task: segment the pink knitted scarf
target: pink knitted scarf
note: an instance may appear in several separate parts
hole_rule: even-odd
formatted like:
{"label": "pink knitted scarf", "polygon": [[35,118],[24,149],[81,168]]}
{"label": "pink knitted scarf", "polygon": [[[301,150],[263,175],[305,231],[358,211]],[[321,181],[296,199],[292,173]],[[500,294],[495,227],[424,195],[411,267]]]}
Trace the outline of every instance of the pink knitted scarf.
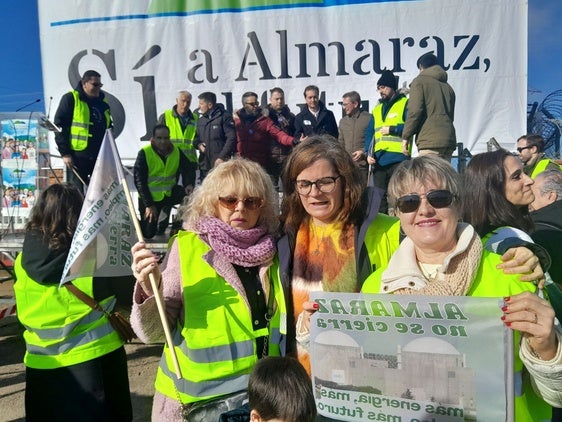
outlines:
{"label": "pink knitted scarf", "polygon": [[267,269],[271,264],[276,251],[274,238],[268,234],[265,228],[260,226],[251,229],[243,230],[234,229],[229,225],[214,217],[203,217],[192,227],[187,229],[198,234],[199,238],[210,246],[211,250],[204,255],[203,259],[240,294],[249,309],[250,305],[244,288],[232,264],[244,267],[259,267],[259,274],[262,288],[267,291],[264,281]]}
{"label": "pink knitted scarf", "polygon": [[268,263],[273,257],[276,252],[274,238],[268,234],[265,228],[260,226],[250,229],[244,230],[240,230],[233,228],[219,219],[214,217],[203,217],[196,223],[193,231],[198,234],[201,239],[210,246],[212,251],[220,257],[233,264],[245,267],[253,267]]}

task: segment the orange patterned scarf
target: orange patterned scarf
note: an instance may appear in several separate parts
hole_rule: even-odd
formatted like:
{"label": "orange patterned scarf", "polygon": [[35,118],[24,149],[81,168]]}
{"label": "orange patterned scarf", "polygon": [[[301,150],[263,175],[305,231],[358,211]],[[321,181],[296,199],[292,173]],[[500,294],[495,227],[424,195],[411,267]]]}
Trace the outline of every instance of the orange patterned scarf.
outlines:
{"label": "orange patterned scarf", "polygon": [[301,224],[297,233],[294,259],[292,288],[296,316],[302,311],[302,303],[308,300],[310,291],[359,292],[356,269],[354,245],[354,225],[344,225],[340,223],[335,223],[324,226],[318,226],[312,221]]}

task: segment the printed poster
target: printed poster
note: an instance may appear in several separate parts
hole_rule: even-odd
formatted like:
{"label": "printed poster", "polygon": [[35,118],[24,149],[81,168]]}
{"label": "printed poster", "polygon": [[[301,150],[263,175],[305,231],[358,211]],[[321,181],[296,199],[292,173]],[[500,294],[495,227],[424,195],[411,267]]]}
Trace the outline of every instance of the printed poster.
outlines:
{"label": "printed poster", "polygon": [[511,398],[513,341],[511,332],[501,321],[501,298],[443,297],[429,296],[320,293],[311,294],[311,298],[321,306],[311,320],[311,339],[310,346],[313,384],[316,402],[320,414],[333,420],[350,421],[436,422],[487,421],[507,421],[513,405]]}

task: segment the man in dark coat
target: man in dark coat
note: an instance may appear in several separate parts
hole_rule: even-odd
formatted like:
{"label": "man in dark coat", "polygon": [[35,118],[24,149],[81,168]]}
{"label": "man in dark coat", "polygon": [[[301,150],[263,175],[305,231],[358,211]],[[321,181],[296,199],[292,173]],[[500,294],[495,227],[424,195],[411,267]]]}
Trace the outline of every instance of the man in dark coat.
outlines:
{"label": "man in dark coat", "polygon": [[456,150],[456,134],[453,122],[455,109],[455,94],[453,88],[447,83],[448,77],[446,72],[438,63],[437,57],[431,53],[423,54],[418,60],[417,66],[420,71],[419,75],[411,82],[410,93],[407,109],[407,115],[402,134],[405,154],[409,154],[407,144],[411,143],[414,135],[416,136],[416,145],[420,155],[435,154],[451,162],[452,153]]}
{"label": "man in dark coat", "polygon": [[302,136],[307,137],[313,135],[317,135],[328,134],[337,139],[339,131],[337,123],[333,113],[325,107],[325,106],[319,99],[319,87],[310,85],[305,88],[304,94],[306,105],[300,113],[295,116],[295,139],[300,140]]}
{"label": "man in dark coat", "polygon": [[201,181],[213,167],[231,158],[235,151],[236,147],[236,136],[233,118],[231,114],[225,109],[223,105],[216,103],[216,95],[211,92],[204,92],[198,96],[199,102],[199,112],[200,116],[197,122],[197,137],[194,143],[195,148],[201,153],[199,161],[200,176]]}
{"label": "man in dark coat", "polygon": [[55,134],[55,141],[64,163],[67,168],[67,180],[77,186],[80,190],[84,189],[83,183],[88,184],[107,128],[111,128],[112,124],[109,105],[102,90],[101,75],[93,70],[87,70],[74,90],[67,93],[62,97],[55,115],[54,122],[62,130]]}
{"label": "man in dark coat", "polygon": [[[273,124],[287,134],[293,136],[295,132],[295,116],[286,105],[284,91],[278,87],[274,87],[270,92],[270,96],[269,103],[264,110],[269,118],[273,121]],[[284,163],[286,159],[292,150],[292,146],[282,145],[275,141],[271,143],[271,174],[274,181],[274,185],[277,191],[282,191],[279,181]]]}

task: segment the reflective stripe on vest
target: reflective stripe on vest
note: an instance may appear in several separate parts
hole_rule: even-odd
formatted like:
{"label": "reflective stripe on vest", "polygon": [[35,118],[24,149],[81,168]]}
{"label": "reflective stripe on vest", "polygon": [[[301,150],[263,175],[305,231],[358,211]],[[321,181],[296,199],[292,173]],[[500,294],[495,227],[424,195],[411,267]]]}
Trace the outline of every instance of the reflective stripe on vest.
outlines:
{"label": "reflective stripe on vest", "polygon": [[[107,318],[103,325],[98,326],[94,329],[85,332],[81,334],[70,337],[62,342],[57,343],[50,346],[44,347],[30,344],[26,344],[26,349],[29,353],[46,356],[53,356],[65,353],[70,350],[93,342],[102,338],[107,335],[112,333],[114,330]],[[97,313],[103,315],[103,314],[104,313]]]}
{"label": "reflective stripe on vest", "polygon": [[518,397],[523,395],[523,383],[522,372],[523,371],[519,370],[514,372],[514,393],[515,397]]}
{"label": "reflective stripe on vest", "polygon": [[[65,288],[59,288],[58,284],[52,285],[42,285],[31,279],[21,265],[23,252],[16,259],[14,266],[17,278],[14,288],[18,310],[18,318],[25,328],[24,337],[26,344],[26,353],[23,361],[28,367],[40,369],[53,369],[81,363],[104,355],[122,346],[123,342],[106,317],[103,312],[93,310]],[[93,297],[93,281],[91,277],[84,277],[73,280],[73,284],[89,296]],[[99,303],[107,311],[111,311],[116,303],[115,296],[110,296]]]}
{"label": "reflective stripe on vest", "polygon": [[[166,355],[164,354],[161,358],[158,370],[157,377],[163,375],[170,380],[175,380],[176,388],[180,391],[187,392],[194,397],[214,397],[231,393],[247,389],[249,378],[249,374],[242,374],[229,377],[224,377],[217,380],[211,380],[203,382],[195,382],[184,378],[189,375],[185,373],[182,379],[178,380],[174,372],[169,369],[173,365],[166,363]],[[174,397],[177,401],[177,396]]]}
{"label": "reflective stripe on vest", "polygon": [[159,155],[154,150],[150,144],[142,148],[144,149],[148,170],[148,187],[154,201],[157,202],[162,201],[166,197],[171,196],[173,188],[176,182],[176,175],[179,169],[180,153],[178,148],[174,146],[173,151],[167,156],[165,164]]}
{"label": "reflective stripe on vest", "polygon": [[[249,340],[201,349],[189,349],[186,344],[185,340],[182,336],[178,329],[173,334],[174,343],[175,347],[179,347],[183,354],[194,362],[201,363],[222,362],[228,360],[233,356],[240,358],[250,357],[254,355],[254,344],[253,340]],[[262,335],[267,335],[267,330],[262,328],[263,332]]]}
{"label": "reflective stripe on vest", "polygon": [[403,97],[391,105],[392,106],[383,120],[382,111],[382,103],[377,104],[373,111],[374,124],[375,136],[374,134],[375,141],[374,152],[384,150],[392,152],[402,153],[402,140],[401,136],[391,135],[383,135],[379,132],[381,128],[387,126],[396,126],[400,124],[404,124],[403,116],[407,101],[407,98]]}
{"label": "reflective stripe on vest", "polygon": [[[184,379],[177,381],[168,347],[164,347],[164,355],[160,363],[155,385],[157,391],[176,400],[180,397],[184,403],[190,403],[246,389],[249,375],[261,352],[256,350],[258,338],[268,335],[268,328],[254,329],[250,311],[241,295],[228,283],[202,258],[209,250],[209,246],[200,240],[193,232],[181,232],[177,238],[180,257],[185,318],[184,326],[179,322],[173,335],[173,342]],[[279,342],[286,329],[286,310],[282,288],[278,275],[278,263],[276,259],[267,273],[273,285],[276,308],[270,323],[269,348],[269,355],[279,355]]]}
{"label": "reflective stripe on vest", "polygon": [[184,131],[182,131],[180,119],[174,116],[173,110],[165,110],[165,122],[170,131],[170,141],[182,151],[191,162],[198,162],[195,149],[193,145],[193,140],[196,134],[196,128],[198,117],[194,114],[194,120],[187,125]]}
{"label": "reflective stripe on vest", "polygon": [[[72,150],[77,151],[82,151],[86,149],[91,135],[89,132],[90,120],[90,110],[88,104],[80,99],[80,95],[78,91],[74,90],[72,92],[74,100],[74,105],[73,116],[70,131],[70,145]],[[109,109],[104,112],[106,120],[106,128],[109,128],[111,124],[111,119]],[[103,101],[107,103],[105,97]]]}
{"label": "reflective stripe on vest", "polygon": [[[32,331],[39,337],[44,340],[54,340],[66,337],[73,331],[96,321],[102,317],[103,312],[93,310],[81,319],[60,328],[54,328],[44,329],[31,327],[24,324],[22,324],[27,330]],[[111,298],[107,305],[109,306],[104,306],[105,302],[101,304],[104,308],[111,309],[115,306],[116,300]]]}

